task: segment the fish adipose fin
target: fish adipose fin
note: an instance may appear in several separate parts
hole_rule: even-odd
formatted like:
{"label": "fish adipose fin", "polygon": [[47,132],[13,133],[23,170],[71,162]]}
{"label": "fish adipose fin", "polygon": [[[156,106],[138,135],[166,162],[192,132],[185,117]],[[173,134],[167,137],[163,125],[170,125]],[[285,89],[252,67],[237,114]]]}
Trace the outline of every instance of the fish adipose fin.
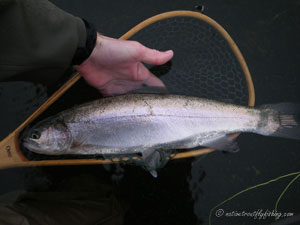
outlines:
{"label": "fish adipose fin", "polygon": [[203,143],[203,146],[209,147],[218,150],[229,152],[238,152],[239,150],[238,144],[237,144],[236,140],[229,135],[225,135],[212,139],[208,140],[207,142]]}
{"label": "fish adipose fin", "polygon": [[279,128],[273,133],[269,135],[271,136],[281,137],[300,140],[300,104],[288,103],[281,103],[277,104],[270,104],[261,106],[261,108],[266,109],[272,109],[278,112]]}

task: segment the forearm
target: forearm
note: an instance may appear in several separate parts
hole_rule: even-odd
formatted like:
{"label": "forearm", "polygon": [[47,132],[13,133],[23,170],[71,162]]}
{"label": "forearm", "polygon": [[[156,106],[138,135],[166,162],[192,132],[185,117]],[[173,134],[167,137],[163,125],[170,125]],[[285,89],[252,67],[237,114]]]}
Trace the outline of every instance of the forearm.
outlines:
{"label": "forearm", "polygon": [[0,28],[1,32],[0,39],[0,79],[4,79],[18,74],[41,68],[60,68],[62,71],[72,64],[73,57],[77,55],[75,60],[78,63],[85,59],[80,56],[87,54],[83,52],[86,47],[86,36],[87,38],[86,28],[83,20],[68,13],[58,8],[47,0],[0,0]]}

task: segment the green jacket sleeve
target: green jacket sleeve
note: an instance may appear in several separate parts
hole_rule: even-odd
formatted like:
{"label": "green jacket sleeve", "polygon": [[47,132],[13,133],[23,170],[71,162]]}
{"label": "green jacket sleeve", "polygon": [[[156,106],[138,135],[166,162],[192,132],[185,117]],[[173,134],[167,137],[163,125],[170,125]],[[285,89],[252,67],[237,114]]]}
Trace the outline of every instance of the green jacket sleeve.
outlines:
{"label": "green jacket sleeve", "polygon": [[83,20],[68,13],[60,9],[48,1],[44,0],[0,0],[0,80],[6,79],[19,74],[28,73],[28,71],[47,68],[53,71],[64,71],[70,66],[77,49],[84,48],[86,44],[86,29]]}

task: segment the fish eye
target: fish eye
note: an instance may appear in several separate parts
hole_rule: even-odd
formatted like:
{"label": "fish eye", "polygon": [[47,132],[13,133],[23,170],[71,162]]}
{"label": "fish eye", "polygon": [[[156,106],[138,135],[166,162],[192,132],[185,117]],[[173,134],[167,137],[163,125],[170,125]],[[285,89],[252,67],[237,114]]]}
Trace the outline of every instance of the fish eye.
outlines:
{"label": "fish eye", "polygon": [[31,138],[34,139],[39,139],[40,137],[40,132],[37,130],[36,130],[32,133]]}

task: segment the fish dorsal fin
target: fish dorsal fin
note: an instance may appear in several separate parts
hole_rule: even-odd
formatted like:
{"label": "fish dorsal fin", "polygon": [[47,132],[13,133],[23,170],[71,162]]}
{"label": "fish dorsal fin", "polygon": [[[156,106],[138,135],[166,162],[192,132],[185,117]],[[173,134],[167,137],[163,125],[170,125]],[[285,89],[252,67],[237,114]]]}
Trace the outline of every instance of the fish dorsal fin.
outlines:
{"label": "fish dorsal fin", "polygon": [[218,150],[229,152],[235,152],[239,151],[239,148],[237,143],[236,140],[229,135],[223,135],[209,140],[204,143],[203,142],[203,146],[209,147]]}

